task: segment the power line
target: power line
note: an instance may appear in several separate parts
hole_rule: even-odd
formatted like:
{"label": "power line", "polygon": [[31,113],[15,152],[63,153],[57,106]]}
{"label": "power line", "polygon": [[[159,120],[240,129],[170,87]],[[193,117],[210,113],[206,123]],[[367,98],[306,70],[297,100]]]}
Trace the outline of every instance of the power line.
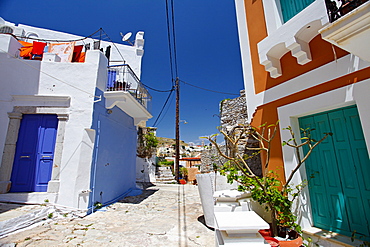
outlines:
{"label": "power line", "polygon": [[[175,177],[178,183],[179,181],[179,141],[180,137],[179,124],[179,118],[180,92],[180,88],[178,74],[177,58],[176,51],[176,42],[174,22],[175,22],[174,13],[174,5],[173,0],[171,0],[171,18],[172,22],[170,22],[169,17],[168,9],[169,3],[168,5],[168,0],[166,0],[166,6],[167,24],[169,44],[170,60],[171,68],[172,84],[175,88],[176,94],[176,114],[175,121],[176,119],[175,127],[176,135],[175,140],[176,138],[176,142],[175,149],[176,147],[175,170]],[[173,42],[171,46],[171,30],[172,32],[172,36]],[[176,80],[174,85],[174,77]],[[173,53],[174,56],[172,56],[172,51]],[[170,28],[170,24],[171,26],[173,28]]]}
{"label": "power line", "polygon": [[172,14],[172,28],[173,42],[174,58],[175,71],[175,75],[176,79],[178,77],[178,73],[177,58],[176,40],[175,30],[175,26],[174,11],[174,5],[173,0],[171,0]]}
{"label": "power line", "polygon": [[146,85],[147,84],[145,84],[141,82],[144,86],[145,87],[157,92],[169,92],[174,90],[174,87],[173,87],[169,90],[162,90],[156,89]]}
{"label": "power line", "polygon": [[163,106],[162,107],[162,108],[153,125],[155,127],[157,122],[161,115],[164,109],[168,102],[168,99],[169,101],[171,95],[174,90],[171,90]]}
{"label": "power line", "polygon": [[169,110],[170,109],[170,105],[172,105],[174,97],[171,96],[173,95],[171,95],[169,103],[168,102],[167,107],[163,115],[163,116],[158,122],[156,126],[160,125],[160,123],[166,118],[164,118]]}
{"label": "power line", "polygon": [[195,87],[199,89],[202,89],[203,90],[212,92],[217,93],[223,94],[234,95],[240,95],[238,94],[230,93],[217,91],[209,89],[208,89],[194,85],[186,82],[182,80],[179,80],[182,82],[187,85]]}
{"label": "power line", "polygon": [[170,64],[171,80],[173,86],[174,84],[174,77],[173,60],[172,54],[171,37],[171,33],[169,13],[168,4],[168,0],[166,0],[166,12],[167,30],[168,41],[169,51]]}

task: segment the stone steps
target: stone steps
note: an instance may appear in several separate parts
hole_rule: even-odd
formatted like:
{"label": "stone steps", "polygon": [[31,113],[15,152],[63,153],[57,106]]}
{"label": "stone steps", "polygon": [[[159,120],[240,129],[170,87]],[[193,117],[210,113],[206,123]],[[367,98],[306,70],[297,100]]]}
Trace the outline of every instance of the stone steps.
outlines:
{"label": "stone steps", "polygon": [[156,173],[156,182],[158,183],[162,183],[167,184],[176,183],[175,177],[174,177],[170,168],[171,167],[158,167]]}

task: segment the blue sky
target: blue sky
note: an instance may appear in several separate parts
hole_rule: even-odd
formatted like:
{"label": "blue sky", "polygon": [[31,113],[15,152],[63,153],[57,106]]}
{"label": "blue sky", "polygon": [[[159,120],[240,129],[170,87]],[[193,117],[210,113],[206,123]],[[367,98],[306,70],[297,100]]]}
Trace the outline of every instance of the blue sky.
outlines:
{"label": "blue sky", "polygon": [[[170,67],[170,61],[166,15],[166,0],[109,0],[105,1],[85,0],[44,1],[36,0],[32,1],[18,0],[0,0],[0,17],[8,21],[86,36],[102,27],[114,42],[122,42],[120,33],[143,31],[145,40],[141,79],[143,83],[153,88],[161,90],[167,90],[171,88],[172,78]],[[216,91],[238,94],[243,87],[241,64],[234,1],[230,0],[181,0],[174,3],[174,17],[178,74],[180,80],[204,88]],[[236,95],[222,94],[206,91],[181,83],[180,110],[180,119],[186,120],[187,124],[180,123],[180,139],[189,142],[199,143],[199,137],[209,135],[218,132],[216,128],[219,124],[219,102],[224,99],[237,97]],[[168,105],[157,123],[157,136],[175,138],[175,94],[173,93]],[[149,90],[153,98],[152,103],[152,119],[147,122],[148,127],[153,125],[169,93],[161,93]]]}

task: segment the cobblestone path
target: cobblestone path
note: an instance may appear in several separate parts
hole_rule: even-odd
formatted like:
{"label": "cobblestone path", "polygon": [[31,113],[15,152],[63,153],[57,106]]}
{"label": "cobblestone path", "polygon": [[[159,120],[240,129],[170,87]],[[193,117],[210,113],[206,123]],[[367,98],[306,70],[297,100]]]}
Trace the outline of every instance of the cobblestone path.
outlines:
{"label": "cobblestone path", "polygon": [[108,207],[106,211],[99,211],[82,218],[62,218],[54,219],[31,229],[16,233],[0,239],[0,246],[36,246],[40,247],[45,246],[122,246],[126,247],[135,246],[151,246],[156,247],[164,246],[169,247],[214,246],[214,232],[201,223],[203,214],[197,186],[191,185],[170,185],[159,184],[146,189],[142,195],[127,198]]}

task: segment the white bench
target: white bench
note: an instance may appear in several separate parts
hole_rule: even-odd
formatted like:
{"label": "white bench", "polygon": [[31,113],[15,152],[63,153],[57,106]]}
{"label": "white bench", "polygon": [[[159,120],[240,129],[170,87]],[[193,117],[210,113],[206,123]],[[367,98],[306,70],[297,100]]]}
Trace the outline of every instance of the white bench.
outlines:
{"label": "white bench", "polygon": [[223,246],[227,247],[236,246],[260,246],[266,247],[271,245],[265,243],[264,239],[258,231],[262,229],[267,229],[270,227],[268,223],[263,220],[260,216],[253,211],[239,211],[237,212],[214,212],[216,229],[215,228],[215,232],[216,246]]}

